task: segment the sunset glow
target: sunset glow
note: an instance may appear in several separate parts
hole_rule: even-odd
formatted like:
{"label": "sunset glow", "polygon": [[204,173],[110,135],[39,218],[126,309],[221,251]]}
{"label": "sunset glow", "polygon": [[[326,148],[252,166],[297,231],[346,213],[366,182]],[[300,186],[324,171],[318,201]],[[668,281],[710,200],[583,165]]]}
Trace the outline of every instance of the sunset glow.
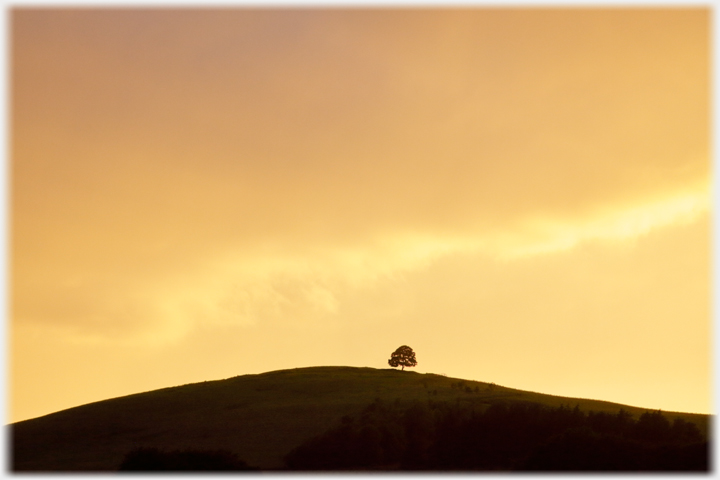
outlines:
{"label": "sunset glow", "polygon": [[400,345],[410,345],[417,354],[418,370],[552,394],[590,398],[665,410],[710,413],[710,280],[709,9],[257,9],[68,9],[14,8],[11,13],[10,218],[10,421],[30,418],[88,402],[180,384],[311,365],[387,366],[387,356]]}

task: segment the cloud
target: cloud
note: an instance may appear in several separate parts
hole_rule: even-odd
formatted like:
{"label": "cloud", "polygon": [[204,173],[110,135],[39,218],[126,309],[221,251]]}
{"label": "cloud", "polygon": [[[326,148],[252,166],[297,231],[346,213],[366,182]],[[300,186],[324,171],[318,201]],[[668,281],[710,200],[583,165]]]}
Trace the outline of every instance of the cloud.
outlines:
{"label": "cloud", "polygon": [[311,328],[343,321],[344,308],[340,298],[382,285],[389,289],[394,282],[402,282],[405,275],[424,270],[447,256],[480,256],[516,262],[529,256],[554,254],[592,241],[613,242],[630,240],[656,229],[691,223],[708,212],[708,190],[701,188],[613,211],[601,211],[595,217],[583,216],[581,221],[530,217],[515,228],[462,236],[437,235],[430,228],[427,232],[399,231],[378,234],[371,240],[359,243],[309,244],[299,248],[291,239],[277,245],[275,249],[262,253],[262,245],[226,250],[213,255],[205,251],[192,252],[196,259],[184,268],[152,271],[146,275],[118,276],[108,275],[103,282],[97,270],[94,277],[80,268],[76,277],[45,277],[45,284],[35,279],[35,287],[20,284],[20,292],[32,291],[32,296],[19,295],[15,303],[14,318],[19,322],[65,324],[69,335],[77,340],[154,345],[180,342],[196,328],[217,325],[243,325],[249,328],[270,322],[300,325]]}
{"label": "cloud", "polygon": [[75,336],[113,341],[178,342],[200,325],[223,324],[255,325],[281,321],[320,324],[343,318],[343,294],[397,281],[449,255],[483,255],[511,260],[566,250],[588,241],[620,241],[695,218],[707,210],[708,148],[708,34],[705,12],[691,10],[606,12],[602,11],[342,12],[104,12],[21,10],[13,14],[12,248],[13,322],[56,324]]}

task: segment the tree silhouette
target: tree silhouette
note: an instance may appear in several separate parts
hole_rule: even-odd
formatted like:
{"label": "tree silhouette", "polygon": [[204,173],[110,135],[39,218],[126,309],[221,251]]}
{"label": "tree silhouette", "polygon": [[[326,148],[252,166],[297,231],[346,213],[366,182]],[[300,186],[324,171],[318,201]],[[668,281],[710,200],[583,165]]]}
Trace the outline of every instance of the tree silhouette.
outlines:
{"label": "tree silhouette", "polygon": [[414,351],[408,346],[403,345],[390,355],[391,357],[388,362],[391,367],[401,366],[403,371],[405,367],[413,367],[417,365],[417,363]]}

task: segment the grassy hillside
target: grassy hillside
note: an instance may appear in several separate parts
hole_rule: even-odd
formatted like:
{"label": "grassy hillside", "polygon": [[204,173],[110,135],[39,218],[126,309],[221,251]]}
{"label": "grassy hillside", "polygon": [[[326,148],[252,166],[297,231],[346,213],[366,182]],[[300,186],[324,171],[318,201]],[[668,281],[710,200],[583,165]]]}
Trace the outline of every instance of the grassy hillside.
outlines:
{"label": "grassy hillside", "polygon": [[[11,425],[14,470],[53,471],[115,470],[129,450],[142,446],[166,449],[229,449],[248,463],[266,469],[281,468],[283,456],[302,442],[337,425],[343,416],[356,414],[375,399],[408,401],[429,399],[490,404],[501,401],[528,401],[551,406],[578,405],[583,410],[615,412],[623,408],[637,417],[647,410],[607,402],[552,396],[437,375],[387,369],[340,367],[313,367],[242,376],[169,388],[92,403]],[[696,423],[702,432],[707,433],[708,415],[663,412],[671,420],[677,417]]]}

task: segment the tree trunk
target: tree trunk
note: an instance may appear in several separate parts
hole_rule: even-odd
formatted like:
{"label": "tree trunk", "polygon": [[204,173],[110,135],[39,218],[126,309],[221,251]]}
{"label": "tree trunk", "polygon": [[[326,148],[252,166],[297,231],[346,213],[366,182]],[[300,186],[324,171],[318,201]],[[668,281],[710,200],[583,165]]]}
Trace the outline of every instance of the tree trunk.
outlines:
{"label": "tree trunk", "polygon": [[404,365],[401,365],[403,372],[404,370]]}

